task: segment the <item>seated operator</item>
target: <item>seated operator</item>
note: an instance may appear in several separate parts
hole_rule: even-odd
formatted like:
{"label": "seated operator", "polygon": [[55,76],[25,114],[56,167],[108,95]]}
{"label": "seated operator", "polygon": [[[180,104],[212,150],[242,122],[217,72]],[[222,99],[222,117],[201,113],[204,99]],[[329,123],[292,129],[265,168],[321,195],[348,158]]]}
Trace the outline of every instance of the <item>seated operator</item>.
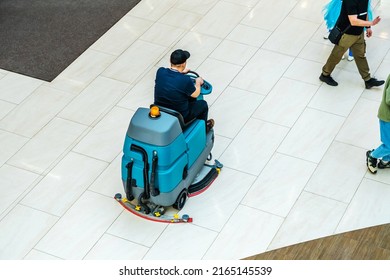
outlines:
{"label": "seated operator", "polygon": [[185,123],[195,118],[204,120],[206,124],[206,130],[207,132],[214,126],[214,120],[208,120],[208,103],[204,100],[195,99],[199,96],[203,82],[202,78],[198,77],[194,80],[185,74],[190,70],[186,68],[186,62],[190,55],[191,54],[187,51],[179,49],[171,53],[170,59],[171,67],[167,68],[161,67],[157,70],[155,82],[154,101],[155,104],[169,108],[179,112],[183,116]]}

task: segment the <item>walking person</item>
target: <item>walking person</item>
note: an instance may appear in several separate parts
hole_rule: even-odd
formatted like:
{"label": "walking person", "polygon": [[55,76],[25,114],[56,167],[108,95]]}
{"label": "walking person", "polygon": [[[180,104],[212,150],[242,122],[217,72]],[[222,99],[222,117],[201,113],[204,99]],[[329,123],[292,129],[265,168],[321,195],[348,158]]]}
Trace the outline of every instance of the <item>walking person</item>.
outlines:
{"label": "walking person", "polygon": [[369,0],[343,0],[342,2],[340,14],[336,24],[339,29],[345,31],[338,44],[335,45],[326,63],[322,68],[322,72],[319,78],[321,81],[331,86],[336,86],[339,84],[330,76],[336,66],[341,60],[345,52],[349,49],[352,51],[357,67],[362,78],[364,80],[366,89],[383,85],[385,81],[371,77],[367,60],[365,55],[366,51],[366,45],[364,35],[364,30],[366,30],[366,35],[369,39],[372,35],[371,27],[379,23],[381,19],[379,16],[372,20],[373,21],[368,20],[368,12]]}
{"label": "walking person", "polygon": [[[336,23],[341,11],[342,1],[344,0],[331,0],[330,2],[326,4],[323,8],[324,20],[326,24],[327,29],[327,33],[324,37],[324,39],[328,39],[329,35],[329,32],[335,27]],[[373,13],[371,5],[371,0],[369,0],[368,3],[368,20],[372,21],[373,17]],[[344,60],[346,56],[348,61],[353,61],[354,59],[351,49],[349,49],[348,54],[346,53],[342,57]]]}
{"label": "walking person", "polygon": [[[330,2],[326,4],[323,8],[324,20],[326,24],[327,30],[327,34],[322,38],[327,39],[328,39],[329,35],[329,33],[335,26],[341,10],[342,0],[331,0]],[[351,49],[348,50],[348,55],[346,54],[348,61],[352,61],[354,60],[353,55]],[[369,20],[370,18],[370,13],[372,14],[371,9],[369,3],[368,11],[369,15]],[[342,59],[346,58],[343,54]]]}
{"label": "walking person", "polygon": [[385,85],[381,103],[378,110],[378,114],[380,129],[380,136],[382,144],[377,148],[373,150],[366,152],[366,162],[368,170],[373,174],[377,174],[377,168],[382,169],[390,167],[390,76],[389,74]]}

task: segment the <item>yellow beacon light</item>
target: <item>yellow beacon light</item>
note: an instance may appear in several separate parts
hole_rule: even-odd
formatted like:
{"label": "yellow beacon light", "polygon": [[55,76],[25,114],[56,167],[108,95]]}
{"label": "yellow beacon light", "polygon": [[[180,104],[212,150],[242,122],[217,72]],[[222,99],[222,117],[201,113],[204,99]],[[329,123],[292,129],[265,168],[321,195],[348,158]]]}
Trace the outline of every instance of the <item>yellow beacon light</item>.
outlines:
{"label": "yellow beacon light", "polygon": [[155,118],[159,117],[160,115],[160,111],[158,106],[152,106],[150,109],[150,114],[149,112],[150,117]]}

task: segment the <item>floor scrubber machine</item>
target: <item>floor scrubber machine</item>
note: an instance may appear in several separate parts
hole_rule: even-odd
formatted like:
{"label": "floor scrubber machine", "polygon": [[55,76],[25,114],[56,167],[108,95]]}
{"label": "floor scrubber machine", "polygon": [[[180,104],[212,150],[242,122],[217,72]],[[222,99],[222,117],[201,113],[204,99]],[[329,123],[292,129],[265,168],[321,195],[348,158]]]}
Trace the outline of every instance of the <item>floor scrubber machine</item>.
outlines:
{"label": "floor scrubber machine", "polygon": [[[183,118],[179,112],[161,106],[151,105],[150,108],[138,108],[131,120],[125,137],[122,161],[122,180],[125,193],[125,198],[119,193],[115,195],[115,199],[131,212],[137,215],[151,220],[163,222],[191,222],[192,218],[185,214],[180,217],[176,214],[169,217],[166,213],[167,208],[171,206],[177,210],[181,210],[189,197],[199,194],[208,188],[218,175],[223,166],[219,161],[215,159],[214,164],[208,164],[212,158],[211,150],[214,144],[214,130],[210,129],[207,133],[204,120],[195,119],[185,123]],[[202,99],[204,95],[212,93],[212,85],[205,80],[198,98]],[[189,72],[190,77],[194,79],[199,75],[194,72]]]}

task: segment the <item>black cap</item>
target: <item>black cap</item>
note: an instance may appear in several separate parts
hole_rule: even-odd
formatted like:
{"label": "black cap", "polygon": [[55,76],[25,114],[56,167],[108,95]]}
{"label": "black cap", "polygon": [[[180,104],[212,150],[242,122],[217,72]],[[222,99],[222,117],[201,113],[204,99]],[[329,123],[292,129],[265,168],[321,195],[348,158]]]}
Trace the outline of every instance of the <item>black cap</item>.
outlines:
{"label": "black cap", "polygon": [[190,53],[187,51],[180,49],[178,49],[171,53],[170,60],[171,64],[176,65],[182,64],[190,57]]}

